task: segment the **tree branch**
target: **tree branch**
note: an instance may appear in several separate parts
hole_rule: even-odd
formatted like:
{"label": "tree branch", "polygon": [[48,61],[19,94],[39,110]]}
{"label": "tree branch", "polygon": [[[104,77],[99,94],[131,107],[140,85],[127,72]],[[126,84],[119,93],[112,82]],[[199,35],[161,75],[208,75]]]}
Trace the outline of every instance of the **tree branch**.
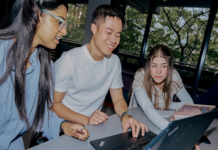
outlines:
{"label": "tree branch", "polygon": [[[177,22],[183,11],[183,6],[182,9],[179,14],[174,24],[174,26],[175,26]],[[178,11],[177,10],[177,12],[178,12]]]}
{"label": "tree branch", "polygon": [[195,18],[193,22],[188,26],[186,39],[186,43],[184,47],[186,47],[188,45],[189,41],[189,32],[191,27],[196,20],[198,18]]}
{"label": "tree branch", "polygon": [[192,53],[194,50],[198,50],[196,48],[197,43],[198,45],[197,37],[198,39],[198,34],[202,27],[206,21],[202,22],[202,23],[199,27],[195,36],[195,40],[194,45],[191,49],[191,50],[187,56],[184,62],[186,62],[188,58]]}
{"label": "tree branch", "polygon": [[175,49],[174,48],[172,55],[173,56],[174,56],[175,52],[181,48],[179,47]]}
{"label": "tree branch", "polygon": [[[181,26],[178,32],[188,23],[191,19],[196,18],[201,15],[203,15],[209,12],[208,10],[207,12],[199,14],[190,18],[184,23],[182,27]],[[184,18],[184,17],[183,16],[183,18]]]}
{"label": "tree branch", "polygon": [[177,35],[180,46],[181,50],[183,48],[181,43],[181,39],[178,31],[176,30],[171,21],[168,14],[166,12],[164,8],[162,6],[163,11],[167,17],[168,20],[172,28],[176,34]]}

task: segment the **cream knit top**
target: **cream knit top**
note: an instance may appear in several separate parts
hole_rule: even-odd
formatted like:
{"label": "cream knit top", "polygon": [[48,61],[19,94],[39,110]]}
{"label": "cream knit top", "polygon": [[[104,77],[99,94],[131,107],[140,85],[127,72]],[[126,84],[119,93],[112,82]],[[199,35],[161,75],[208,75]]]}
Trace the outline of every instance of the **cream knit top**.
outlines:
{"label": "cream knit top", "polygon": [[[132,86],[133,90],[132,99],[131,97],[130,107],[135,107],[140,106],[143,110],[149,119],[157,126],[161,129],[163,130],[167,126],[169,122],[154,108],[154,104],[155,100],[154,91],[152,94],[152,100],[150,100],[145,90],[144,85],[144,79],[145,73],[144,69],[140,69],[142,70],[137,71],[134,77],[133,85]],[[180,102],[173,102],[171,101],[169,108],[172,109],[177,109],[181,106],[186,103],[193,103],[192,99],[184,87],[183,83],[181,78],[176,70],[173,70],[173,80],[171,90],[171,99],[173,99],[173,95],[176,94],[179,99],[182,101]],[[156,88],[158,97],[157,98],[157,104],[159,108],[163,110],[165,106],[165,104],[162,90],[161,90],[155,86],[154,87]]]}

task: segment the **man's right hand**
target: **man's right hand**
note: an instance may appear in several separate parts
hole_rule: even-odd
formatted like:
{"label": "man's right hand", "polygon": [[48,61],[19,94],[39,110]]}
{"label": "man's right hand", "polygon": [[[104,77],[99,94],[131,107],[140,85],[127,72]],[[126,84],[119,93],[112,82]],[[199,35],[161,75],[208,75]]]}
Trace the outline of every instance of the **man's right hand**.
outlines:
{"label": "man's right hand", "polygon": [[103,111],[96,110],[89,119],[88,124],[96,125],[100,124],[104,122],[106,122],[106,121],[108,118],[107,114],[102,112]]}
{"label": "man's right hand", "polygon": [[84,141],[89,137],[89,133],[87,129],[83,126],[79,124],[75,124],[67,122],[63,122],[62,124],[62,128],[65,134],[66,135],[68,136],[72,136],[80,140]]}

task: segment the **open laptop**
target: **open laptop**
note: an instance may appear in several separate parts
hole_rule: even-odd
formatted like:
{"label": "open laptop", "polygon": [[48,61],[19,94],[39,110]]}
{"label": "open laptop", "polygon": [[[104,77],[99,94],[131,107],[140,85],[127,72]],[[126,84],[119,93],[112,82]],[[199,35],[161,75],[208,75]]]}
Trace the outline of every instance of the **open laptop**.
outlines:
{"label": "open laptop", "polygon": [[164,130],[147,145],[144,149],[145,150],[191,150],[194,146],[200,139],[211,123],[218,114],[218,110],[217,110],[206,113],[187,118],[171,122],[168,127]]}
{"label": "open laptop", "polygon": [[151,131],[147,132],[143,138],[140,133],[138,138],[136,138],[132,137],[132,133],[130,132],[123,133],[116,135],[96,140],[90,142],[93,147],[97,150],[126,150],[124,149],[133,150],[137,149],[150,150],[187,150],[191,150],[201,137],[218,113],[218,111],[213,111],[206,113],[187,118],[182,119],[171,122],[165,130],[164,130],[157,136],[152,132]]}

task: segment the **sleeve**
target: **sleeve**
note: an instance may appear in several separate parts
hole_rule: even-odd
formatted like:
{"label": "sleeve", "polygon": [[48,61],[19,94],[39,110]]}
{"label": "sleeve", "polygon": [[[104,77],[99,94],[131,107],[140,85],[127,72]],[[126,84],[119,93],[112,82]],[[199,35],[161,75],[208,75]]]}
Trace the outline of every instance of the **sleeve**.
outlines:
{"label": "sleeve", "polygon": [[183,104],[188,103],[193,104],[193,101],[191,97],[183,85],[182,89],[179,90],[177,94],[178,98],[182,101],[180,102],[172,102],[171,109],[177,109],[183,105]]}
{"label": "sleeve", "polygon": [[133,83],[132,88],[133,86],[133,92],[135,93],[135,97],[139,106],[140,106],[149,119],[158,127],[162,130],[166,128],[168,126],[169,122],[154,108],[153,104],[149,98],[147,94],[143,85],[143,80],[144,74],[143,70],[136,72]]}
{"label": "sleeve", "polygon": [[137,91],[135,91],[135,96],[139,105],[147,116],[156,126],[162,130],[166,128],[168,126],[169,122],[169,121],[166,120],[154,107],[146,92],[144,88],[140,88],[142,89],[137,89]]}
{"label": "sleeve", "polygon": [[186,103],[190,103],[193,104],[193,101],[191,97],[185,88],[181,78],[179,74],[176,70],[174,70],[173,75],[173,80],[175,83],[174,91],[179,99],[182,101],[180,102],[172,102],[172,103],[170,107],[171,109],[175,109],[176,110],[184,104]]}
{"label": "sleeve", "polygon": [[134,80],[132,86],[133,91],[137,91],[137,89],[140,89],[144,87],[143,83],[144,81],[144,71],[142,70],[140,70],[136,72],[134,78]]}
{"label": "sleeve", "polygon": [[110,89],[114,89],[121,88],[123,87],[122,74],[121,75],[122,71],[121,64],[119,59],[116,55],[117,59],[117,65],[116,72],[113,79],[112,83],[110,87]]}
{"label": "sleeve", "polygon": [[[53,111],[49,110],[48,111],[46,107],[46,113],[45,113],[43,125],[41,131],[43,132],[43,136],[47,137],[49,140],[54,138],[59,137],[60,125],[64,119],[58,117]],[[53,79],[55,78],[53,62],[51,64],[53,75]],[[50,94],[52,102],[53,102],[53,89],[52,87]]]}
{"label": "sleeve", "polygon": [[73,74],[74,73],[73,64],[70,57],[66,51],[55,63],[54,65],[55,71],[55,86],[54,90],[60,92],[67,92],[69,90],[70,84],[72,80]]}
{"label": "sleeve", "polygon": [[174,87],[174,89],[173,89],[175,93],[182,89],[184,86],[184,85],[181,78],[179,74],[176,70],[173,70],[173,83],[172,83]]}
{"label": "sleeve", "polygon": [[49,117],[48,115],[48,111],[45,113],[44,122],[41,130],[43,133],[42,137],[43,136],[44,136],[48,138],[48,140],[52,140],[51,139],[59,137],[60,127],[60,125],[64,119],[58,117],[55,113],[50,110],[49,111]]}
{"label": "sleeve", "polygon": [[13,40],[0,40],[0,78],[2,77],[5,72],[7,68],[6,65],[6,61],[7,53],[13,43]]}
{"label": "sleeve", "polygon": [[199,104],[212,105],[216,105],[217,108],[218,106],[218,91],[217,93],[218,89],[218,82],[216,85],[211,88],[205,93],[204,93],[197,98],[194,102],[194,103]]}
{"label": "sleeve", "polygon": [[9,150],[25,150],[24,144],[22,136],[20,137],[14,141],[12,142],[11,143],[8,149]]}

